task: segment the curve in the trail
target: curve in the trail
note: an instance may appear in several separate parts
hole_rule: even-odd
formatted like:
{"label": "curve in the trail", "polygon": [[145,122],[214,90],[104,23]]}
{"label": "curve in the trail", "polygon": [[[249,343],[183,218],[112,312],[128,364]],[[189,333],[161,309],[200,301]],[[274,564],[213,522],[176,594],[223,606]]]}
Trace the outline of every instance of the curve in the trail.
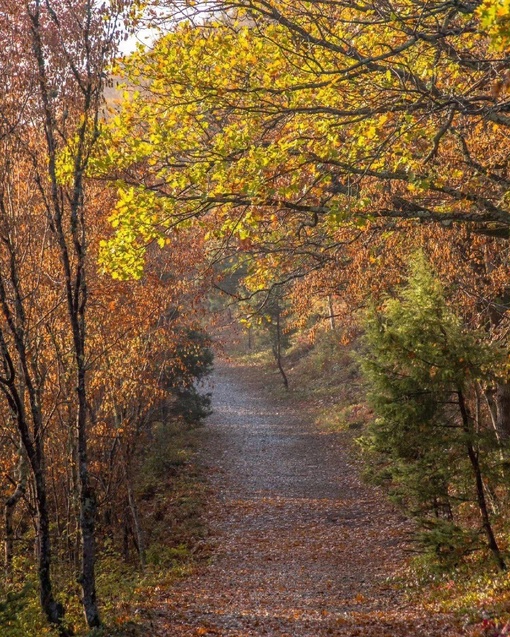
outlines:
{"label": "curve in the trail", "polygon": [[268,399],[259,370],[223,363],[215,373],[213,393],[214,414],[208,420],[202,457],[215,496],[210,523],[216,547],[214,558],[206,568],[178,584],[170,593],[161,613],[160,635],[177,636],[219,635],[223,637],[321,637],[325,635],[391,637],[453,637],[461,634],[447,618],[428,614],[404,603],[388,580],[403,563],[407,523],[388,505],[381,494],[362,483],[343,435],[321,433],[307,419],[307,414],[289,402]]}

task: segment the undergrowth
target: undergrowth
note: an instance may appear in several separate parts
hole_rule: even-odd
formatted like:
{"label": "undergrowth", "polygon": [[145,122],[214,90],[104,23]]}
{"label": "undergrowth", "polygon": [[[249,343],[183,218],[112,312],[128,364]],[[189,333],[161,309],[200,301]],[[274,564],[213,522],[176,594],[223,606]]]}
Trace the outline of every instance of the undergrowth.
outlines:
{"label": "undergrowth", "polygon": [[430,560],[421,556],[414,558],[406,572],[397,581],[399,588],[405,592],[411,602],[420,603],[431,613],[446,613],[456,615],[469,635],[475,637],[498,637],[510,634],[510,572],[497,572],[487,561],[473,555],[454,568],[444,569],[431,564]]}
{"label": "undergrowth", "polygon": [[[206,488],[195,461],[195,456],[201,428],[180,421],[154,423],[154,441],[146,452],[142,468],[136,484],[136,496],[140,504],[145,545],[145,567],[140,569],[139,557],[132,547],[130,555],[121,555],[110,546],[107,539],[102,542],[97,561],[97,587],[104,628],[90,632],[85,629],[80,601],[80,588],[75,576],[63,560],[56,559],[55,581],[59,599],[67,608],[66,623],[78,637],[146,637],[151,634],[151,619],[157,610],[158,601],[162,591],[166,590],[179,578],[189,574],[198,560],[206,558],[207,552],[202,514]],[[54,637],[57,633],[48,627],[39,605],[37,578],[32,557],[28,555],[15,560],[11,583],[0,588],[0,636],[5,637]]]}

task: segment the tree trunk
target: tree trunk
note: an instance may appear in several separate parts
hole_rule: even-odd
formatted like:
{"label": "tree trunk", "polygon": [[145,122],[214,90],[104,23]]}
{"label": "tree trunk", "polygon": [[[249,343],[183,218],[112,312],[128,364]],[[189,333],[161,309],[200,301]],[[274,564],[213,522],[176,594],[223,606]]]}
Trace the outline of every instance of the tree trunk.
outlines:
{"label": "tree trunk", "polygon": [[284,370],[282,361],[281,333],[280,310],[281,308],[277,307],[276,320],[276,331],[275,342],[273,346],[273,353],[280,373],[282,377],[284,386],[287,391],[289,387],[288,379]]}
{"label": "tree trunk", "polygon": [[17,483],[14,491],[10,497],[5,501],[4,516],[4,531],[5,535],[4,544],[4,562],[6,578],[10,579],[12,572],[12,564],[14,553],[14,537],[13,518],[16,506],[24,495],[26,490],[27,476],[28,469],[24,452],[20,447],[20,454],[17,472]]}
{"label": "tree trunk", "polygon": [[328,303],[329,317],[330,327],[331,331],[335,331],[336,327],[335,317],[334,310],[334,304],[332,295],[328,295]]}
{"label": "tree trunk", "polygon": [[129,522],[127,514],[127,506],[126,511],[124,518],[123,525],[123,557],[125,562],[129,562]]}
{"label": "tree trunk", "polygon": [[122,456],[122,461],[124,476],[126,483],[126,487],[129,507],[133,524],[133,530],[136,540],[140,563],[140,567],[143,573],[145,566],[145,548],[142,530],[139,521],[138,510],[129,475],[125,456],[123,451]]}
{"label": "tree trunk", "polygon": [[[91,144],[95,143],[99,134],[98,117],[103,89],[103,82],[93,69],[90,46],[93,37],[89,31],[84,31],[87,77],[80,89],[83,99],[81,106],[82,116],[76,132],[75,149],[73,155],[72,188],[65,194],[58,173],[59,132],[56,127],[55,109],[51,85],[48,76],[48,60],[46,56],[41,25],[41,0],[36,0],[29,16],[31,22],[33,52],[37,63],[39,91],[41,100],[47,151],[47,159],[39,179],[40,185],[48,179],[49,187],[48,191],[41,185],[41,190],[47,201],[47,217],[58,247],[64,278],[69,324],[73,342],[73,352],[76,369],[76,391],[77,407],[75,436],[78,470],[78,497],[80,508],[79,522],[80,528],[82,565],[80,579],[83,594],[82,601],[88,628],[99,627],[101,623],[97,604],[95,580],[95,527],[97,504],[90,480],[88,466],[87,439],[86,334],[86,315],[87,291],[85,267],[86,263],[86,232],[84,214],[84,177],[90,156]],[[49,15],[59,28],[55,12]],[[90,13],[94,3],[90,0],[86,3]]]}
{"label": "tree trunk", "polygon": [[503,443],[507,441],[510,437],[510,383],[506,382],[498,382],[496,389],[495,397],[496,409],[496,432],[500,441]]}
{"label": "tree trunk", "polygon": [[51,558],[51,549],[49,517],[47,503],[47,497],[45,485],[41,475],[35,475],[37,507],[39,515],[38,518],[39,563],[38,568],[40,587],[40,602],[48,620],[51,624],[57,627],[61,636],[66,637],[71,633],[62,626],[62,622],[64,615],[64,607],[54,599],[50,574]]}
{"label": "tree trunk", "polygon": [[473,471],[475,479],[478,504],[482,520],[482,524],[487,538],[489,548],[493,555],[498,569],[502,571],[506,570],[506,565],[502,556],[493,531],[488,510],[483,481],[478,456],[471,440],[472,432],[472,428],[470,424],[470,418],[464,398],[463,392],[459,390],[458,393],[459,405],[462,419],[463,429],[466,436],[466,446],[468,455]]}
{"label": "tree trunk", "polygon": [[[25,333],[22,327],[17,327],[7,300],[7,295],[3,277],[0,275],[0,305],[5,319],[9,326],[19,358],[21,381],[21,392],[14,365],[3,331],[0,327],[0,346],[4,375],[0,375],[0,388],[14,416],[22,445],[27,457],[34,480],[37,517],[38,563],[38,571],[41,607],[48,620],[59,632],[62,637],[69,635],[69,631],[63,626],[64,609],[62,604],[56,602],[53,594],[51,576],[51,550],[50,521],[47,500],[47,489],[45,469],[44,442],[42,419],[39,396],[30,371],[24,338]],[[27,393],[29,402],[29,411],[33,428],[32,434],[22,392]],[[18,278],[14,270],[10,280],[19,299]],[[20,302],[16,307],[18,320],[22,326],[24,317]]]}
{"label": "tree trunk", "polygon": [[[95,527],[97,511],[97,504],[95,494],[90,483],[88,468],[86,424],[86,400],[85,373],[84,369],[78,369],[78,388],[77,441],[80,514],[80,525],[82,549],[82,571],[80,577],[83,596],[83,604],[86,620],[89,628],[99,627],[101,623],[97,601],[95,578]],[[79,352],[78,358],[83,360],[83,353]]]}

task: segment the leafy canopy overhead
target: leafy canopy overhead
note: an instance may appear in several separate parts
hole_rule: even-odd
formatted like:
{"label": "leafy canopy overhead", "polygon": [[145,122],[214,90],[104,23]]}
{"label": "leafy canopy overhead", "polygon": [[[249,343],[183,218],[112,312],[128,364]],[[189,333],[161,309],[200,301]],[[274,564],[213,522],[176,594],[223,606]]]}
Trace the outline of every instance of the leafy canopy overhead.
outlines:
{"label": "leafy canopy overhead", "polygon": [[[162,246],[177,225],[201,218],[212,238],[272,240],[306,232],[326,219],[329,228],[360,227],[377,218],[418,219],[442,223],[471,222],[486,233],[509,233],[507,137],[510,124],[502,53],[493,48],[485,29],[492,31],[496,23],[488,3],[479,11],[479,3],[397,1],[347,3],[339,2],[238,2],[224,20],[182,23],[158,40],[150,51],[140,50],[123,62],[118,71],[131,88],[117,116],[111,120],[106,159],[97,162],[97,170],[113,173],[119,185],[118,203],[112,217],[117,237],[103,245],[103,262],[115,264],[116,276],[140,276],[144,243],[157,238]],[[229,3],[218,3],[221,9],[229,9]]]}

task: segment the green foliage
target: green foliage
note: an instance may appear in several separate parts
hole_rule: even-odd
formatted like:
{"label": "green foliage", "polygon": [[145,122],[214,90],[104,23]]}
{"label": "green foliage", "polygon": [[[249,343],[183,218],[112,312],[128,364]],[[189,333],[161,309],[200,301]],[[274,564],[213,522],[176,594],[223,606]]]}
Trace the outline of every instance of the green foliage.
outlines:
{"label": "green foliage", "polygon": [[180,544],[177,546],[168,546],[164,544],[156,543],[151,544],[146,553],[147,563],[157,566],[171,567],[175,567],[190,559],[190,552],[189,547],[184,544]]}
{"label": "green foliage", "polygon": [[211,414],[211,393],[202,394],[194,385],[187,387],[175,389],[173,393],[177,400],[172,410],[175,415],[180,416],[189,424],[198,423]]}
{"label": "green foliage", "polygon": [[478,11],[481,19],[481,24],[490,36],[493,46],[496,50],[503,51],[508,49],[510,42],[510,4],[509,0],[485,0],[482,4]]}
{"label": "green foliage", "polygon": [[165,389],[173,390],[188,387],[195,382],[199,382],[205,378],[212,372],[214,355],[210,347],[211,343],[210,339],[204,332],[194,329],[186,329],[179,337],[173,351],[173,356],[167,359],[161,373],[161,383]]}
{"label": "green foliage", "polygon": [[180,416],[189,424],[197,423],[210,414],[211,393],[202,394],[196,385],[204,380],[212,371],[213,367],[214,355],[210,345],[210,340],[204,332],[189,329],[183,336],[182,343],[176,348],[176,359],[180,361],[179,366],[172,365],[166,367],[163,376],[162,382],[176,400],[171,409],[171,415]]}
{"label": "green foliage", "polygon": [[[48,625],[40,607],[36,573],[35,569],[25,560],[17,560],[14,566],[14,579],[10,584],[4,583],[0,590],[0,624],[2,637],[27,637],[32,635],[42,636],[52,636],[57,634]],[[23,577],[20,577],[21,562],[23,562]]]}
{"label": "green foliage", "polygon": [[[297,235],[304,238],[316,224],[315,214],[324,218],[326,231],[332,238],[338,229],[367,228],[367,219],[387,215],[447,222],[453,218],[473,223],[470,206],[484,213],[481,218],[508,225],[504,196],[508,187],[477,168],[495,148],[509,123],[491,107],[491,77],[502,75],[501,61],[487,52],[489,42],[507,33],[509,0],[490,0],[468,3],[426,3],[404,0],[371,11],[363,4],[322,1],[311,3],[254,2],[246,17],[240,7],[230,21],[177,23],[148,50],[141,49],[122,61],[117,71],[129,87],[117,114],[109,120],[95,173],[112,176],[118,189],[117,204],[110,219],[117,235],[102,244],[101,262],[119,278],[141,277],[144,247],[156,239],[163,245],[174,238],[174,226],[206,221],[208,240],[227,238],[242,250],[262,238],[268,251],[257,251],[257,263],[250,275],[250,289],[264,287],[274,274],[276,253]],[[451,130],[461,131],[474,162],[466,162]],[[478,106],[481,95],[487,102],[487,125],[480,125]],[[490,199],[480,196],[485,190],[500,203],[497,216]],[[466,64],[474,49],[478,52],[479,64]],[[457,52],[455,56],[443,54],[446,49]]]}
{"label": "green foliage", "polygon": [[427,557],[431,558],[447,570],[456,567],[466,555],[481,548],[480,541],[477,533],[471,529],[463,528],[450,520],[439,518],[429,520],[425,519],[421,519],[422,527],[417,534],[417,539]]}
{"label": "green foliage", "polygon": [[8,590],[3,593],[0,602],[0,626],[2,626],[2,634],[6,637],[21,637],[27,634],[27,630],[33,633],[35,629],[43,628],[45,623],[39,610],[34,607],[34,602],[37,598],[36,590],[32,584],[27,584],[19,590]]}
{"label": "green foliage", "polygon": [[467,430],[460,413],[461,394],[476,400],[477,384],[486,379],[489,370],[497,360],[496,352],[479,335],[464,328],[459,318],[448,308],[441,285],[434,277],[422,255],[414,258],[410,279],[398,298],[388,299],[382,308],[371,310],[365,319],[365,351],[361,358],[361,367],[370,389],[369,399],[376,416],[362,444],[378,459],[378,467],[373,473],[377,481],[388,486],[393,499],[417,520],[420,529],[419,538],[423,547],[440,559],[448,561],[472,550],[476,534],[469,522],[465,528],[459,512],[462,508],[469,512],[476,498],[471,467],[466,449],[469,443],[483,459],[488,473],[496,448],[494,434],[477,422]]}
{"label": "green foliage", "polygon": [[159,482],[166,475],[173,474],[189,460],[190,453],[189,444],[189,429],[180,423],[160,422],[154,422],[152,429],[152,440],[141,471],[142,485],[152,485]]}

